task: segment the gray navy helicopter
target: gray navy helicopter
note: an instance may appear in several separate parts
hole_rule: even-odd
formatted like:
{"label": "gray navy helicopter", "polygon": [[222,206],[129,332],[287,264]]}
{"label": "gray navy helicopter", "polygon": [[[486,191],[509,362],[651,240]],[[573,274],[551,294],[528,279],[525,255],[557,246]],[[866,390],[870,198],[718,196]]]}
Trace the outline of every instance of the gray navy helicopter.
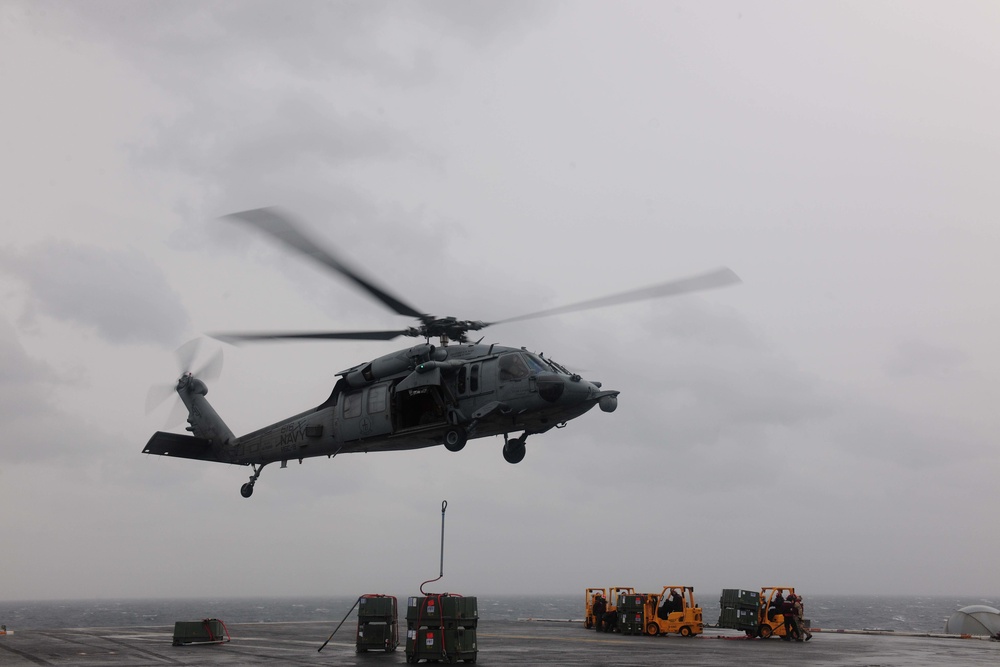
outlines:
{"label": "gray navy helicopter", "polygon": [[[607,414],[616,410],[619,391],[603,389],[600,382],[586,380],[546,356],[518,348],[468,341],[468,333],[493,325],[720,287],[740,282],[735,273],[725,268],[636,290],[491,322],[439,318],[422,312],[378,286],[307,236],[288,215],[272,207],[232,214],[224,218],[251,227],[345,278],[399,315],[417,319],[418,325],[402,329],[373,331],[238,333],[215,334],[211,337],[230,343],[284,340],[366,340],[387,341],[404,336],[423,338],[423,342],[341,371],[330,396],[318,406],[237,438],[207,401],[205,379],[220,367],[221,352],[200,371],[186,370],[169,391],[177,393],[187,411],[188,435],[157,431],[143,448],[143,453],[249,466],[254,472],[240,490],[243,497],[250,497],[263,468],[268,464],[321,456],[333,457],[342,453],[406,450],[442,445],[456,453],[471,439],[503,435],[503,458],[514,465],[524,459],[526,438],[563,426],[597,406]],[[181,362],[189,370],[191,358]],[[186,345],[188,357],[195,353]]]}

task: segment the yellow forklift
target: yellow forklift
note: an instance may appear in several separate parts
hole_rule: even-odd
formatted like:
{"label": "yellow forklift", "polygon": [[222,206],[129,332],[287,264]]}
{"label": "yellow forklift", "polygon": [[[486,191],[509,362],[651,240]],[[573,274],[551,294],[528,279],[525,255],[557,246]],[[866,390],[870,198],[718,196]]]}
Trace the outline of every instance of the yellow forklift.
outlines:
{"label": "yellow forklift", "polygon": [[645,633],[650,636],[673,633],[686,637],[697,635],[703,633],[702,609],[696,605],[693,594],[693,587],[673,585],[675,586],[664,586],[660,594],[647,594],[644,610],[644,614],[646,622]]}
{"label": "yellow forklift", "polygon": [[760,592],[758,612],[758,628],[757,635],[764,640],[776,635],[785,641],[793,638],[786,632],[785,618],[781,607],[781,601],[787,599],[789,595],[795,595],[795,587],[785,586],[774,586],[770,587],[762,587]]}

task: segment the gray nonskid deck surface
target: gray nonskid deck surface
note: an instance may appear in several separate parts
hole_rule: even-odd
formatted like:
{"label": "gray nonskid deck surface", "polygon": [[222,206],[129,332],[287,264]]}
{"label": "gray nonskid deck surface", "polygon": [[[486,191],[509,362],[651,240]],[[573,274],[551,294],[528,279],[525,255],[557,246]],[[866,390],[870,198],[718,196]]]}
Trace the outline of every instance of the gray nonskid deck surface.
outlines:
{"label": "gray nonskid deck surface", "polygon": [[[556,665],[579,666],[602,665],[812,665],[903,666],[955,664],[995,666],[1000,663],[1000,642],[969,639],[817,633],[812,641],[800,643],[777,640],[749,640],[728,632],[710,629],[697,638],[625,636],[586,631],[578,624],[480,620],[477,631],[478,665]],[[240,665],[362,665],[405,664],[405,644],[393,652],[355,653],[354,627],[347,622],[321,653],[317,651],[336,625],[331,623],[308,622],[302,623],[230,624],[231,643],[215,645],[172,646],[172,626],[43,630],[27,630],[0,637],[0,666],[45,665],[73,666]]]}

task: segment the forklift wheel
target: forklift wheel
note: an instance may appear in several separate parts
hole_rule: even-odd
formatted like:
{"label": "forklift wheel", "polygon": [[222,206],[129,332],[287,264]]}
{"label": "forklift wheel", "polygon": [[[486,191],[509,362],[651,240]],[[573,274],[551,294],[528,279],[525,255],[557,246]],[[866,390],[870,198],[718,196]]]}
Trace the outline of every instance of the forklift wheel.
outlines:
{"label": "forklift wheel", "polygon": [[684,626],[680,628],[679,633],[682,637],[689,637],[692,635],[692,631],[690,627],[686,626]]}
{"label": "forklift wheel", "polygon": [[772,635],[772,628],[768,625],[762,625],[759,630],[759,634],[760,638],[765,639],[769,639]]}
{"label": "forklift wheel", "polygon": [[646,627],[646,634],[650,636],[655,636],[659,635],[659,628],[658,624],[654,622],[649,622]]}

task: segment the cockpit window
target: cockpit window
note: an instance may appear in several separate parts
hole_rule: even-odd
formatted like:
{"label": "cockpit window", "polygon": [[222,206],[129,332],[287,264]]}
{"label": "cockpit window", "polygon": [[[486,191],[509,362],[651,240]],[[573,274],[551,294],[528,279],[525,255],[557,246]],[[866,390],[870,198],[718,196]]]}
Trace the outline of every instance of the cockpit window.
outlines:
{"label": "cockpit window", "polygon": [[499,378],[501,381],[508,380],[515,380],[523,378],[529,375],[529,370],[520,354],[515,353],[511,353],[500,356],[499,363]]}
{"label": "cockpit window", "polygon": [[545,363],[543,359],[532,353],[525,353],[524,356],[531,371],[536,373],[539,372],[551,372],[551,367]]}

